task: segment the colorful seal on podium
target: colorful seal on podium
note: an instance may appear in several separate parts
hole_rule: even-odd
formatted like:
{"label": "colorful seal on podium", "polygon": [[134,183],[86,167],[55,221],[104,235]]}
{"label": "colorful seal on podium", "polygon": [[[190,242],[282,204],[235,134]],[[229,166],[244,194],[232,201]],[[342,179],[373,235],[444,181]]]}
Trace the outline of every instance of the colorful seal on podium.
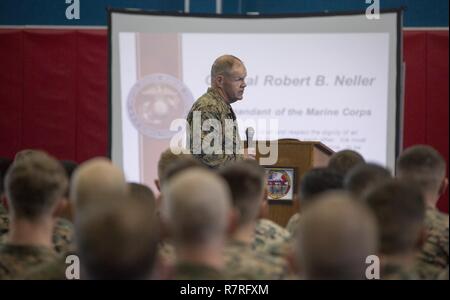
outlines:
{"label": "colorful seal on podium", "polygon": [[267,174],[268,200],[291,200],[293,199],[289,196],[293,194],[292,193],[293,172],[289,172],[285,169],[281,168],[270,168],[266,170]]}

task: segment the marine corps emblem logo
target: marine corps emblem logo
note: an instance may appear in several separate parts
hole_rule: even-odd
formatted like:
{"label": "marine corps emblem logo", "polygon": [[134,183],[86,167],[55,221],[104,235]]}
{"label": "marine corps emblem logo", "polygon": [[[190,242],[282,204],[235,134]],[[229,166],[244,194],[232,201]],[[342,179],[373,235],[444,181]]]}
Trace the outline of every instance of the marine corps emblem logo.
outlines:
{"label": "marine corps emblem logo", "polygon": [[174,119],[185,118],[194,100],[189,88],[182,83],[179,79],[167,74],[156,73],[145,76],[134,84],[128,95],[127,104],[128,115],[133,125],[140,133],[150,138],[163,139],[168,139],[176,133],[170,130],[170,124]]}

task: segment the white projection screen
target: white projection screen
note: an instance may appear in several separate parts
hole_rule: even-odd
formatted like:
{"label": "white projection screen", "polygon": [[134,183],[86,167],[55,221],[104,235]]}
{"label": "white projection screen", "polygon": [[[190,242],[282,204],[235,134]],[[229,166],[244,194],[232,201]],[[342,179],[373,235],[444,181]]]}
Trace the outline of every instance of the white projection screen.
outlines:
{"label": "white projection screen", "polygon": [[252,16],[248,17],[165,15],[123,10],[111,10],[109,16],[110,60],[110,153],[113,161],[123,168],[129,181],[142,182],[154,187],[153,182],[157,177],[157,163],[161,152],[168,148],[171,140],[180,128],[171,128],[172,121],[185,118],[193,102],[208,89],[212,62],[221,54],[231,54],[241,58],[247,69],[246,88],[243,99],[231,105],[237,116],[241,137],[245,139],[245,129],[249,126],[255,127],[255,140],[272,140],[276,138],[292,138],[304,141],[320,141],[334,150],[353,149],[361,153],[367,161],[379,163],[393,170],[396,156],[401,143],[402,109],[401,92],[401,11],[382,12],[379,19],[368,19],[365,14],[353,14],[289,16]]}

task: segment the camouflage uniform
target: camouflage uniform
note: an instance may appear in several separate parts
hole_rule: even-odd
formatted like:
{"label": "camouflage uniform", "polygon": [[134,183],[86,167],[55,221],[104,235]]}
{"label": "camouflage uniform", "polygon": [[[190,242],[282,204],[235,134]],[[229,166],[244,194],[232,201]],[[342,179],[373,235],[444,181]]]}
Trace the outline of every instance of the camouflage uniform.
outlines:
{"label": "camouflage uniform", "polygon": [[65,257],[64,257],[57,260],[43,265],[37,268],[32,269],[32,271],[24,277],[27,280],[67,280],[65,273],[68,266],[65,262]]}
{"label": "camouflage uniform", "polygon": [[293,236],[295,236],[297,228],[298,228],[300,219],[300,213],[297,213],[292,216],[291,217],[288,222],[286,226],[287,231]]}
{"label": "camouflage uniform", "polygon": [[287,247],[291,237],[290,233],[285,229],[272,221],[267,219],[259,219],[256,224],[255,229],[255,234],[254,241],[252,244],[252,249],[257,251],[261,251],[268,254],[281,257],[285,255]]}
{"label": "camouflage uniform", "polygon": [[69,265],[65,263],[66,255],[53,261],[42,264],[36,267],[32,268],[24,275],[23,279],[28,280],[63,280],[67,279],[65,273],[66,269]]}
{"label": "camouflage uniform", "polygon": [[[52,239],[53,241],[55,251],[60,254],[63,254],[73,250],[73,236],[74,232],[72,223],[67,220],[62,218],[58,218],[55,223],[55,226]],[[5,235],[9,230],[9,220],[8,215],[0,215],[0,241]]]}
{"label": "camouflage uniform", "polygon": [[[436,275],[436,269],[440,269],[441,272],[448,266],[449,262],[449,219],[448,215],[440,212],[435,208],[430,206],[427,206],[425,222],[427,233],[427,238],[423,247],[419,255],[419,264],[423,267],[421,271],[423,276],[428,279]],[[425,268],[428,264],[429,268]]]}
{"label": "camouflage uniform", "polygon": [[37,266],[57,260],[59,257],[55,251],[46,247],[38,246],[24,246],[5,244],[0,244],[0,279],[23,279],[26,273]]}
{"label": "camouflage uniform", "polygon": [[56,252],[60,254],[65,254],[75,250],[74,247],[74,229],[72,223],[66,219],[62,218],[58,218],[55,225],[54,232],[52,237],[54,246]]}
{"label": "camouflage uniform", "polygon": [[384,280],[416,280],[420,279],[419,275],[417,273],[414,268],[408,268],[399,264],[393,263],[388,263],[386,264],[381,266],[380,275],[381,279]]}
{"label": "camouflage uniform", "polygon": [[[199,98],[193,105],[187,116],[187,121],[190,127],[189,142],[191,153],[203,163],[210,167],[215,168],[229,161],[241,160],[243,156],[240,154],[241,142],[236,122],[235,127],[225,126],[225,119],[236,121],[236,116],[230,105],[221,97],[215,89],[209,88],[206,93]],[[221,148],[222,154],[205,154],[201,148],[201,145],[205,137],[213,131],[213,128],[209,131],[201,131],[200,145],[194,145],[195,136],[193,124],[194,112],[201,112],[201,118],[200,129],[205,120],[218,120],[221,125],[222,134],[221,139],[222,143]],[[231,155],[225,152],[226,149],[232,152]]]}
{"label": "camouflage uniform", "polygon": [[269,255],[265,253],[252,250],[250,245],[240,241],[234,240],[229,240],[224,251],[224,255],[226,266],[225,273],[227,277],[226,279],[234,280],[238,279],[259,280],[270,280],[283,279],[286,275],[288,271],[286,261],[283,259]]}
{"label": "camouflage uniform", "polygon": [[7,233],[9,229],[9,219],[7,214],[0,214],[0,237]]}
{"label": "camouflage uniform", "polygon": [[185,262],[180,262],[175,265],[173,279],[178,280],[221,280],[226,279],[220,271],[208,266],[197,264]]}
{"label": "camouflage uniform", "polygon": [[437,276],[437,279],[440,280],[449,280],[449,266],[447,266],[447,268]]}
{"label": "camouflage uniform", "polygon": [[163,241],[158,244],[158,251],[159,255],[163,260],[169,264],[174,264],[175,262],[176,256],[175,249],[172,244],[171,244],[166,241]]}

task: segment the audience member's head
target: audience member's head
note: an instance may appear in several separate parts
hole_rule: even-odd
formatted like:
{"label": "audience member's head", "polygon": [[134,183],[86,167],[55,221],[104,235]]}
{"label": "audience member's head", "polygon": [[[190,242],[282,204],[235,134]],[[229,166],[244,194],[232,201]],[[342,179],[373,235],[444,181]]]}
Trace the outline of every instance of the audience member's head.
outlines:
{"label": "audience member's head", "polygon": [[379,185],[369,192],[366,197],[366,201],[376,217],[378,222],[380,247],[380,253],[384,255],[398,255],[409,254],[421,246],[424,225],[423,224],[425,216],[425,203],[422,195],[419,189],[412,184],[393,179]]}
{"label": "audience member's head", "polygon": [[2,158],[4,157],[0,158],[0,213],[3,212],[3,209],[7,208],[2,206],[7,206],[6,202],[6,198],[4,194],[5,192],[4,181],[6,174],[7,171],[10,165],[12,164],[13,160],[8,158]]}
{"label": "audience member's head", "polygon": [[222,243],[225,237],[226,230],[229,216],[230,204],[230,193],[227,185],[225,181],[217,175],[210,171],[202,169],[190,169],[179,173],[163,186],[163,191],[165,198],[163,204],[162,215],[164,219],[168,224],[174,240],[175,244],[181,247],[196,247],[217,242]]}
{"label": "audience member's head", "polygon": [[333,154],[330,158],[328,165],[329,168],[334,170],[344,176],[346,175],[348,171],[354,167],[359,164],[365,163],[365,160],[362,155],[357,152],[353,150],[342,150]]}
{"label": "audience member's head", "polygon": [[109,201],[126,195],[128,187],[123,173],[119,168],[115,166],[107,158],[94,158],[81,164],[75,171],[72,178],[70,199],[74,204],[77,212],[94,201]]}
{"label": "audience member's head", "polygon": [[219,171],[221,176],[223,177],[228,184],[231,192],[233,205],[237,210],[239,214],[238,225],[246,225],[255,222],[258,217],[264,195],[265,187],[265,171],[255,160],[245,160],[228,164]]}
{"label": "audience member's head", "polygon": [[351,169],[347,174],[344,179],[344,188],[352,193],[356,198],[361,199],[365,193],[371,189],[374,186],[388,179],[392,178],[390,171],[383,166],[371,163],[367,163],[365,164],[360,164]]}
{"label": "audience member's head", "polygon": [[186,155],[188,156],[180,157],[173,162],[168,165],[163,174],[161,178],[162,180],[162,187],[166,184],[174,177],[178,174],[182,172],[187,170],[196,168],[205,169],[205,166],[197,160],[192,158],[193,157]]}
{"label": "audience member's head", "polygon": [[5,185],[6,195],[9,203],[10,215],[13,219],[22,219],[31,222],[38,222],[44,218],[52,217],[68,186],[68,181],[64,169],[58,161],[44,152],[32,150],[28,152],[24,155],[18,156],[8,169],[5,180]]}
{"label": "audience member's head", "polygon": [[46,152],[42,150],[30,149],[24,149],[18,152],[17,152],[14,158],[14,162],[19,161],[25,157],[29,155],[34,153],[35,152],[39,152],[46,153]]}
{"label": "audience member's head", "polygon": [[93,203],[83,211],[82,216],[77,217],[75,224],[76,239],[83,275],[88,279],[150,279],[156,258],[158,238],[158,231],[155,212],[151,202],[131,197],[110,201],[107,206],[99,202]]}
{"label": "audience member's head", "polygon": [[397,161],[397,177],[411,181],[421,189],[429,203],[435,205],[440,195],[445,192],[448,184],[448,181],[446,177],[446,165],[445,161],[442,157],[436,150],[429,146],[422,145],[418,145],[406,149],[400,156]]}
{"label": "audience member's head", "polygon": [[327,168],[314,168],[306,172],[300,180],[299,188],[300,204],[302,210],[320,194],[327,191],[334,190],[343,189],[343,176],[339,173],[331,169]]}
{"label": "audience member's head", "polygon": [[[176,148],[177,149],[169,148],[162,152],[161,154],[158,163],[157,171],[158,173],[158,179],[155,180],[155,184],[159,191],[161,191],[163,183],[164,183],[164,175],[166,172],[169,166],[175,162],[181,159],[188,159],[193,157],[189,154],[183,154],[181,150],[182,149]],[[174,154],[176,153],[181,153],[179,154]]]}
{"label": "audience member's head", "polygon": [[146,202],[150,205],[151,211],[155,212],[156,214],[156,202],[154,194],[152,190],[147,186],[143,184],[137,183],[128,183],[128,186],[129,196],[138,200],[139,201]]}
{"label": "audience member's head", "polygon": [[328,192],[319,196],[318,201],[314,202],[302,216],[297,233],[296,255],[301,275],[306,279],[365,279],[366,257],[377,253],[377,243],[376,222],[370,211],[363,205],[354,200],[350,195],[342,192]]}

